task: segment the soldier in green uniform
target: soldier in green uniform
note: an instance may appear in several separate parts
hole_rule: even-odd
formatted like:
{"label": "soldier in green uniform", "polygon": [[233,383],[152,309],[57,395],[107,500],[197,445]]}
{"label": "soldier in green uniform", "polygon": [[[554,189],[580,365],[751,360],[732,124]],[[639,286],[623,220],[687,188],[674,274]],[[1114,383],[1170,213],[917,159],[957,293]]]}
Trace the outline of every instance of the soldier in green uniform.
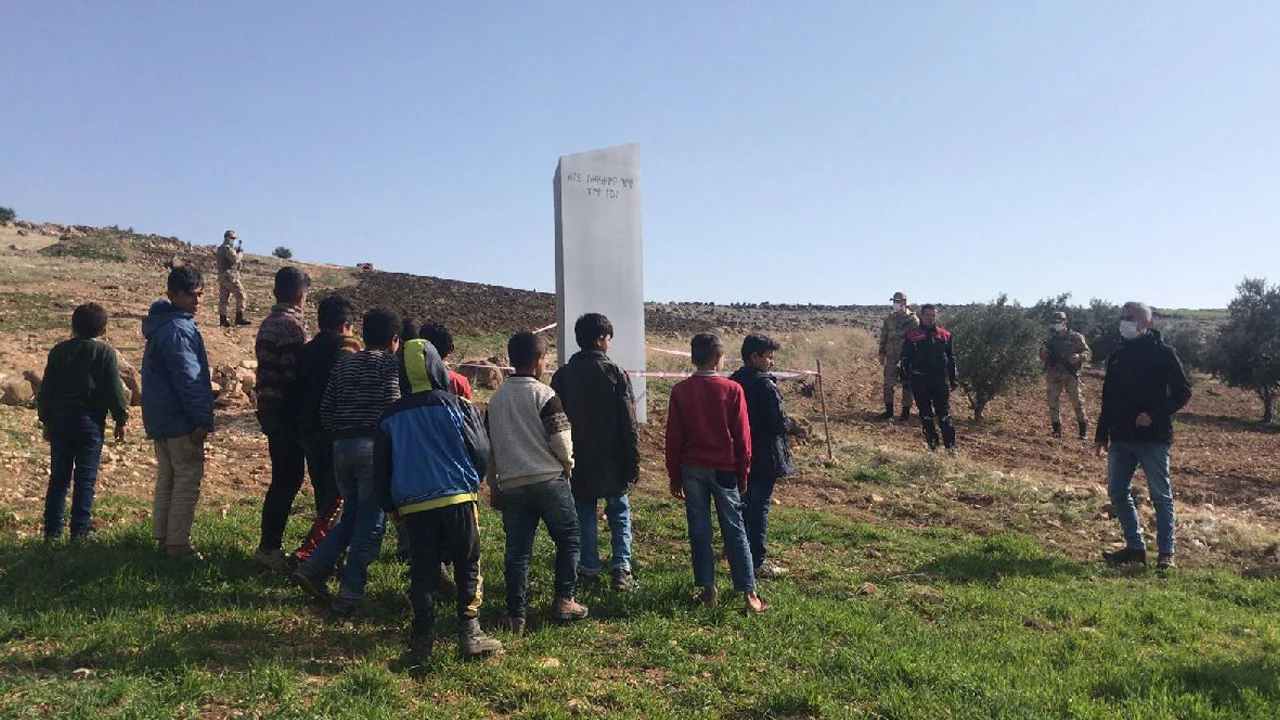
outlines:
{"label": "soldier in green uniform", "polygon": [[234,230],[227,230],[224,234],[224,240],[217,250],[216,255],[219,285],[219,304],[220,326],[229,327],[228,312],[229,299],[234,296],[236,303],[235,325],[250,325],[244,316],[244,292],[240,277],[240,267],[243,255],[242,246],[238,243],[232,244],[238,239]]}
{"label": "soldier in green uniform", "polygon": [[920,320],[907,304],[906,294],[900,291],[894,293],[892,297],[893,309],[885,318],[882,325],[879,342],[879,358],[883,368],[883,395],[885,411],[879,418],[883,420],[893,419],[895,410],[894,396],[895,388],[900,382],[903,386],[903,400],[901,420],[909,420],[912,403],[912,393],[909,383],[909,378],[900,379],[898,368],[904,336],[908,331],[919,327]]}
{"label": "soldier in green uniform", "polygon": [[1041,347],[1040,358],[1045,370],[1048,408],[1054,437],[1061,437],[1060,395],[1065,390],[1071,403],[1077,420],[1080,439],[1086,438],[1088,429],[1079,374],[1082,366],[1091,359],[1091,352],[1083,335],[1069,329],[1067,315],[1063,312],[1055,312],[1050,327],[1050,334]]}

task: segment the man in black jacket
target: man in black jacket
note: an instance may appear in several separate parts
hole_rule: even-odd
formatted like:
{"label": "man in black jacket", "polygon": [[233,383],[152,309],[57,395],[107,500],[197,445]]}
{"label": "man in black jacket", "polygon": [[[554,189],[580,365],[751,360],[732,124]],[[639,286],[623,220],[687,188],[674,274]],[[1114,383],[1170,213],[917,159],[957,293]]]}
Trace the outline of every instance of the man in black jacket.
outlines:
{"label": "man in black jacket", "polygon": [[934,305],[927,304],[921,307],[920,326],[907,332],[904,340],[900,364],[903,375],[909,382],[918,408],[926,442],[930,450],[935,450],[939,444],[938,431],[934,424],[935,415],[942,434],[942,441],[948,452],[954,452],[956,437],[950,411],[949,392],[957,387],[957,374],[952,337],[949,331],[937,324],[938,311]]}
{"label": "man in black jacket", "polygon": [[1126,545],[1122,550],[1104,553],[1104,559],[1111,564],[1146,563],[1146,550],[1139,518],[1130,492],[1134,472],[1139,465],[1143,468],[1157,520],[1158,568],[1164,570],[1174,566],[1174,512],[1170,473],[1170,451],[1173,435],[1172,418],[1191,398],[1191,387],[1175,350],[1163,343],[1159,333],[1152,328],[1152,310],[1146,305],[1135,301],[1124,304],[1120,330],[1124,343],[1107,358],[1101,413],[1096,429],[1096,453],[1108,452],[1108,488],[1113,512],[1120,521]]}
{"label": "man in black jacket", "polygon": [[608,318],[598,313],[588,313],[577,319],[574,329],[576,341],[581,349],[553,375],[551,386],[560,398],[571,424],[574,461],[571,485],[577,508],[581,535],[579,576],[586,578],[597,577],[602,570],[597,543],[597,503],[603,498],[611,532],[611,583],[614,590],[625,592],[634,587],[631,565],[632,534],[628,491],[639,479],[638,437],[632,388],[626,372],[611,361],[606,354],[615,331]]}
{"label": "man in black jacket", "polygon": [[789,421],[784,411],[782,397],[772,373],[774,353],[780,348],[779,344],[768,336],[752,334],[744,339],[741,352],[744,365],[730,377],[743,387],[750,422],[752,455],[747,490],[743,498],[744,510],[743,515],[756,578],[774,578],[785,574],[786,569],[774,563],[768,563],[766,542],[768,518],[773,490],[777,479],[792,474],[791,455],[787,439]]}

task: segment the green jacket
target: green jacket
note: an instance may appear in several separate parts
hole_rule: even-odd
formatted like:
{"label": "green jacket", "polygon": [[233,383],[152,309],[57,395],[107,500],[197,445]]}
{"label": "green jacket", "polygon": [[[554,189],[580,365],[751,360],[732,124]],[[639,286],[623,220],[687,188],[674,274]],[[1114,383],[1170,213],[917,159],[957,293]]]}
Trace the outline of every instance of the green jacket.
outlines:
{"label": "green jacket", "polygon": [[101,424],[109,412],[117,424],[124,424],[128,419],[129,398],[120,377],[117,352],[108,343],[98,339],[73,338],[58,344],[50,351],[37,401],[39,419],[47,428],[55,428],[75,418],[86,415]]}

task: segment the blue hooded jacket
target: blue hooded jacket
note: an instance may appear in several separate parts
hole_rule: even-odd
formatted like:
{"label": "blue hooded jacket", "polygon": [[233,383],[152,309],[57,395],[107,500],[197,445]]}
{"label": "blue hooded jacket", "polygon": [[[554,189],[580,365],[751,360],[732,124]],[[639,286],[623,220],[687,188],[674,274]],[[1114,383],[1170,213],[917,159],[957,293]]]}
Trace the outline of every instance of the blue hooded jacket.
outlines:
{"label": "blue hooded jacket", "polygon": [[204,342],[191,313],[181,310],[167,300],[158,300],[151,307],[141,326],[146,341],[141,370],[143,423],[147,436],[156,439],[167,439],[191,434],[198,428],[213,429],[213,396],[209,366]]}

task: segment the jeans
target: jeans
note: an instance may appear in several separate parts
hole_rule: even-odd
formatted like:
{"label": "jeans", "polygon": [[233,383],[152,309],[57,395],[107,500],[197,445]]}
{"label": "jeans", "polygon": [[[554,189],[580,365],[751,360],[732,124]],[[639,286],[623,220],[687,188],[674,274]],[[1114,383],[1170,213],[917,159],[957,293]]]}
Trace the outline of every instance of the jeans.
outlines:
{"label": "jeans", "polygon": [[378,557],[385,528],[385,516],[376,498],[373,477],[374,440],[370,438],[350,438],[333,441],[335,480],[343,501],[342,515],[338,523],[325,537],[310,556],[299,568],[299,572],[310,578],[318,579],[331,573],[342,550],[348,551],[340,585],[338,599],[355,602],[364,596],[368,566]]}
{"label": "jeans", "polygon": [[303,444],[293,431],[280,431],[268,435],[268,447],[271,464],[271,481],[265,496],[261,514],[261,536],[259,550],[279,550],[293,503],[305,477],[305,465],[306,455]]}
{"label": "jeans", "polygon": [[423,636],[431,634],[435,618],[435,596],[440,578],[441,561],[452,561],[457,592],[457,613],[459,620],[476,619],[482,601],[483,583],[480,572],[480,545],[477,504],[473,501],[409,514],[403,520],[402,537],[411,537],[410,585],[409,596],[413,611],[413,636]]}
{"label": "jeans", "polygon": [[[630,505],[628,496],[624,494],[616,497],[605,498],[605,510],[611,533],[611,570],[630,572],[632,536]],[[595,574],[601,570],[602,566],[598,548],[598,500],[575,500],[581,538],[580,567],[589,573]]]}
{"label": "jeans", "polygon": [[555,568],[555,593],[558,598],[574,598],[580,550],[580,530],[574,501],[568,481],[562,478],[501,491],[500,496],[503,523],[506,536],[505,564],[506,597],[508,616],[521,619],[526,615],[528,570],[535,536],[539,522],[544,522],[556,547]]}
{"label": "jeans", "polygon": [[1140,465],[1146,477],[1151,500],[1156,514],[1158,551],[1160,555],[1172,555],[1175,550],[1174,528],[1175,518],[1170,473],[1170,444],[1155,442],[1111,442],[1108,454],[1108,489],[1112,508],[1121,525],[1127,547],[1136,550],[1146,550],[1139,516],[1130,492],[1134,473]]}
{"label": "jeans", "polygon": [[157,474],[153,506],[153,529],[155,538],[159,544],[171,549],[190,548],[190,535],[204,472],[204,440],[196,441],[193,434],[171,438],[156,439],[154,443],[157,465]]}
{"label": "jeans", "polygon": [[743,498],[743,520],[754,568],[761,568],[767,557],[766,540],[772,497],[777,478],[770,473],[752,474],[749,480],[747,491]]}
{"label": "jeans", "polygon": [[91,513],[103,442],[103,426],[85,415],[50,433],[50,478],[45,500],[44,521],[44,536],[51,539],[61,537],[67,492],[74,482],[70,523],[70,533],[73,538],[84,537],[90,530]]}
{"label": "jeans", "polygon": [[705,588],[714,587],[716,559],[712,549],[712,531],[710,509],[713,499],[718,516],[735,591],[742,592],[755,592],[755,582],[751,555],[742,516],[742,504],[736,484],[736,477],[730,482],[731,473],[693,466],[683,466],[682,477],[695,584]]}
{"label": "jeans", "polygon": [[[946,379],[917,375],[911,379],[911,388],[915,398],[926,442],[930,449],[935,449],[938,444],[938,428],[942,429],[942,441],[946,448],[953,448],[956,443],[956,434],[950,412],[950,390]],[[937,429],[933,422],[937,418]]]}

